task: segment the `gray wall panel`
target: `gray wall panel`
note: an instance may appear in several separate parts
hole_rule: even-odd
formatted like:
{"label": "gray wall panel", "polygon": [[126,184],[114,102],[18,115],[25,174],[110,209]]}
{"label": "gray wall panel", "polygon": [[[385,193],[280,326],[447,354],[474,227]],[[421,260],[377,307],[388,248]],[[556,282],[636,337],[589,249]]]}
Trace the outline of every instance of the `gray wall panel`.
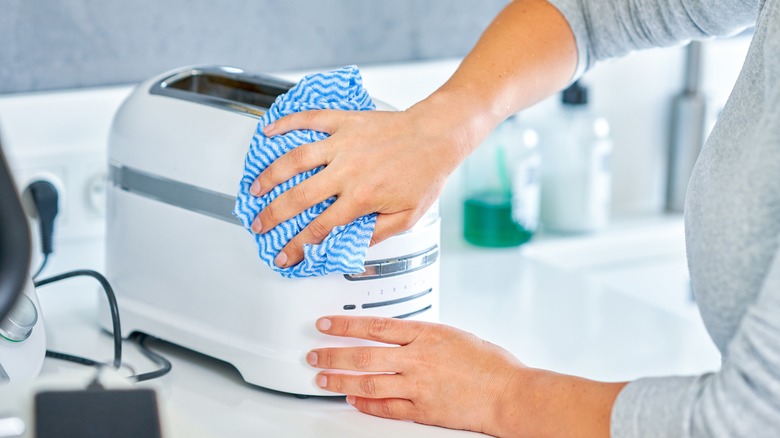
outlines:
{"label": "gray wall panel", "polygon": [[389,1],[367,0],[209,0],[1,0],[0,5],[0,93],[6,93],[130,83],[182,65],[197,64],[228,64],[259,72],[422,59],[462,55],[471,48],[483,29],[507,0],[401,0]]}
{"label": "gray wall panel", "polygon": [[414,15],[417,20],[416,27],[416,55],[420,58],[427,58],[438,57],[444,54],[465,54],[471,49],[484,29],[507,2],[503,1],[484,1],[480,2],[441,0],[427,0],[413,3]]}

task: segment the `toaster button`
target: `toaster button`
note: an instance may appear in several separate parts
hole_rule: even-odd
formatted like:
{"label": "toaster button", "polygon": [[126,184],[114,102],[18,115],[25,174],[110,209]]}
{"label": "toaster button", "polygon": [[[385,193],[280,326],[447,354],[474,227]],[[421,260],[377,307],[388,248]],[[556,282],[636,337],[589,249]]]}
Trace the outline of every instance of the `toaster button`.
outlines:
{"label": "toaster button", "polygon": [[396,260],[384,262],[381,265],[381,275],[384,276],[399,274],[405,272],[407,269],[407,259],[403,259],[399,260]]}

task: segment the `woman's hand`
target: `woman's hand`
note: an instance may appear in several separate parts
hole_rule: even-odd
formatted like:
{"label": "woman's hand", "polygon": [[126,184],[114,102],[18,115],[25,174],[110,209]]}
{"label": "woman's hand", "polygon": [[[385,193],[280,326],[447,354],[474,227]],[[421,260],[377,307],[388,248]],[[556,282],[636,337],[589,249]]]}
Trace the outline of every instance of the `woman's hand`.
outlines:
{"label": "woman's hand", "polygon": [[301,129],[320,131],[331,135],[325,140],[300,146],[279,158],[261,173],[250,190],[253,195],[262,196],[279,184],[302,172],[325,165],[322,171],[281,195],[262,210],[251,226],[256,233],[265,232],[316,204],[334,196],[338,199],[287,244],[274,261],[279,267],[293,266],[303,259],[303,244],[320,243],[335,226],[347,224],[364,214],[379,213],[371,244],[375,244],[414,225],[438,197],[448,176],[469,152],[469,142],[458,122],[422,102],[404,112],[315,110],[288,115],[267,126],[264,133],[270,137]]}
{"label": "woman's hand", "polygon": [[366,339],[401,346],[396,348],[383,347],[328,348],[314,350],[307,355],[307,362],[314,367],[332,370],[345,370],[374,373],[395,373],[354,375],[330,371],[321,372],[316,379],[317,385],[329,391],[348,394],[347,401],[361,411],[372,415],[500,435],[501,415],[506,409],[501,404],[513,403],[511,392],[517,375],[528,369],[507,351],[466,332],[444,325],[386,318],[333,316],[317,320],[317,328],[325,334]]}
{"label": "woman's hand", "polygon": [[330,348],[315,349],[307,354],[306,359],[311,366],[328,370],[317,374],[316,383],[323,389],[347,395],[347,401],[362,412],[381,417],[405,420],[457,429],[476,431],[496,436],[571,437],[609,437],[612,405],[625,383],[604,383],[527,367],[507,351],[466,332],[448,326],[424,322],[374,317],[331,316],[318,319],[316,326],[323,333],[336,336],[359,338],[397,346]]}

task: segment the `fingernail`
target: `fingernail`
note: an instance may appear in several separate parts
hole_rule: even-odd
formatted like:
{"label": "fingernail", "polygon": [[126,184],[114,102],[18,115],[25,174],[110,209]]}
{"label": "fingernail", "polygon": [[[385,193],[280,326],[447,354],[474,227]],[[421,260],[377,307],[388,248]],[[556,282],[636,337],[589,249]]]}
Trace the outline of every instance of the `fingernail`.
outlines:
{"label": "fingernail", "polygon": [[261,187],[259,181],[255,180],[257,181],[254,181],[250,188],[250,193],[255,196],[259,196],[259,195],[261,191]]}
{"label": "fingernail", "polygon": [[276,257],[274,261],[275,265],[279,267],[284,267],[288,259],[287,255],[283,252],[280,252]]}
{"label": "fingernail", "polygon": [[306,360],[309,365],[316,366],[318,361],[318,356],[316,352],[312,351],[307,354],[306,359]]}
{"label": "fingernail", "polygon": [[332,321],[330,319],[326,318],[322,318],[317,321],[316,325],[318,329],[322,331],[326,331],[330,329],[332,325]]}
{"label": "fingernail", "polygon": [[319,387],[324,388],[327,386],[327,380],[328,382],[327,376],[323,375],[319,375],[318,377],[317,375],[316,383]]}
{"label": "fingernail", "polygon": [[348,395],[346,398],[347,403],[351,405],[354,405],[356,400],[356,397],[352,395]]}
{"label": "fingernail", "polygon": [[252,225],[251,227],[254,233],[259,234],[262,232],[262,224],[259,220],[255,220]]}
{"label": "fingernail", "polygon": [[274,123],[271,123],[267,125],[263,128],[263,130],[266,134],[267,133],[273,130],[274,126]]}

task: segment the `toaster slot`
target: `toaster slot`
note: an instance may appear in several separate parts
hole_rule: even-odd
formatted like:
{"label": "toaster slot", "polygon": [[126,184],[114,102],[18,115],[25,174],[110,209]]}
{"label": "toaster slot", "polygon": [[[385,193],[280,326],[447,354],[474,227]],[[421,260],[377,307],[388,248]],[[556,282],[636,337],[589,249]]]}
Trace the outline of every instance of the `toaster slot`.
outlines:
{"label": "toaster slot", "polygon": [[268,76],[248,74],[241,70],[235,68],[218,66],[212,67],[195,68],[173,74],[155,83],[150,90],[151,94],[162,95],[216,107],[230,111],[243,113],[255,117],[261,117],[264,113],[273,103],[278,96],[288,91],[295,84]]}

